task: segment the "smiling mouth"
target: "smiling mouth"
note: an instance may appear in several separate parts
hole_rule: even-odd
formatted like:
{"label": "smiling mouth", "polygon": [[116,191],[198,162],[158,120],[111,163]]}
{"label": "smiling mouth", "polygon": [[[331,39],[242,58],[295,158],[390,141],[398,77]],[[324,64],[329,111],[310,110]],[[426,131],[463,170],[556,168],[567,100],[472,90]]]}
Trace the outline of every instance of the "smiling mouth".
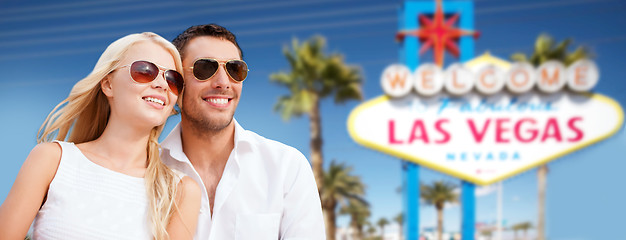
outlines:
{"label": "smiling mouth", "polygon": [[226,107],[232,99],[233,98],[219,97],[207,97],[202,99],[204,100],[204,101],[214,106],[222,107]]}
{"label": "smiling mouth", "polygon": [[229,99],[225,98],[207,98],[203,100],[205,100],[205,101],[216,104],[221,105],[227,104],[229,101]]}
{"label": "smiling mouth", "polygon": [[144,97],[143,100],[150,102],[156,103],[161,105],[163,106],[165,105],[164,101],[161,100],[156,98],[150,97]]}

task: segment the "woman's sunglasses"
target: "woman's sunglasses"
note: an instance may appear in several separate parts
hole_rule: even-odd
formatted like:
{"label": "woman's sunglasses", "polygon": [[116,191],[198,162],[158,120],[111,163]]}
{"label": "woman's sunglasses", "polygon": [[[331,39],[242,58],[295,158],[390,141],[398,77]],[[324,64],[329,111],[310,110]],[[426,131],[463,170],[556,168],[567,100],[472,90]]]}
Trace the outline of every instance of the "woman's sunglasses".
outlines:
{"label": "woman's sunglasses", "polygon": [[[160,67],[155,64],[151,62],[145,61],[136,61],[131,64],[119,67],[116,70],[120,68],[129,67],[129,70],[132,80],[137,83],[149,83],[155,80],[158,75],[161,71],[161,68],[165,69],[164,67]],[[174,70],[169,69],[163,71],[163,77],[166,81],[171,92],[178,96],[179,92],[182,90],[184,81],[182,75],[178,72]]]}
{"label": "woman's sunglasses", "polygon": [[193,73],[196,79],[201,81],[205,81],[209,79],[215,75],[219,68],[219,66],[223,64],[227,73],[230,77],[232,79],[237,82],[240,82],[246,79],[249,70],[247,64],[242,60],[237,60],[219,61],[215,59],[207,58],[200,58],[195,61],[192,67]]}

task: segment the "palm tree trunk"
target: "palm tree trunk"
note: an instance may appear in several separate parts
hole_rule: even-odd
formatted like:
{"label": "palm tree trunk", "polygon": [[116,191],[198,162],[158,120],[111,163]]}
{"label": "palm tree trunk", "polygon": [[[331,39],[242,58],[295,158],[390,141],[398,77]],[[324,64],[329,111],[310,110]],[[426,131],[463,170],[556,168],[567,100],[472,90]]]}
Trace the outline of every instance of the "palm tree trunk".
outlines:
{"label": "palm tree trunk", "polygon": [[324,218],[325,216],[326,236],[327,240],[335,240],[336,230],[336,217],[335,212],[336,202],[332,201],[334,202],[327,202],[322,204],[323,208]]}
{"label": "palm tree trunk", "polygon": [[323,188],[323,157],[322,152],[321,119],[319,105],[319,98],[315,97],[313,101],[313,106],[309,115],[310,121],[311,145],[311,154],[312,166],[315,180],[318,188],[318,192],[321,193],[321,189]]}
{"label": "palm tree trunk", "polygon": [[547,165],[542,165],[538,170],[538,213],[537,236],[537,240],[545,240],[545,199],[547,183],[547,174],[548,170]]}
{"label": "palm tree trunk", "polygon": [[437,208],[437,229],[438,235],[437,239],[440,240],[442,240],[443,228],[443,208]]}
{"label": "palm tree trunk", "polygon": [[356,239],[358,240],[362,240],[363,238],[363,226],[362,226],[358,224],[357,223],[356,234]]}
{"label": "palm tree trunk", "polygon": [[352,239],[359,239],[358,234],[358,227],[355,221],[351,221],[350,226],[351,227],[353,231],[351,235]]}
{"label": "palm tree trunk", "polygon": [[527,235],[527,229],[522,230],[524,231],[524,239],[527,240],[528,240]]}
{"label": "palm tree trunk", "polygon": [[398,235],[400,240],[404,239],[403,238],[403,225],[401,224],[399,224],[399,233]]}

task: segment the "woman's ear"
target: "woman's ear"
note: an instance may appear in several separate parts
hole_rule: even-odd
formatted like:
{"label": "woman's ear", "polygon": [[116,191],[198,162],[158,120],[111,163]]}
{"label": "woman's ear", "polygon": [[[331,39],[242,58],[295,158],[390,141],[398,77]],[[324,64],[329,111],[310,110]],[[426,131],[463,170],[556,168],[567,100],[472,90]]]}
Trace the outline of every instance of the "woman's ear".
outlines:
{"label": "woman's ear", "polygon": [[112,97],[113,95],[112,84],[111,80],[110,75],[107,75],[104,79],[100,81],[101,88],[103,93],[108,97]]}

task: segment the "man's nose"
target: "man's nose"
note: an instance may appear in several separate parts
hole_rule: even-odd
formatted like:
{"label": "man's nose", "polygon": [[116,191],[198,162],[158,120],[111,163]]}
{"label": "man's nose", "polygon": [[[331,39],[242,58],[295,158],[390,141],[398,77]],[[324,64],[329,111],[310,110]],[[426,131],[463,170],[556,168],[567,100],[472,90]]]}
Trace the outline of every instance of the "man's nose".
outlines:
{"label": "man's nose", "polygon": [[220,64],[217,71],[213,77],[212,82],[212,87],[214,88],[218,88],[229,89],[230,87],[231,82],[229,77],[225,69],[222,64]]}

